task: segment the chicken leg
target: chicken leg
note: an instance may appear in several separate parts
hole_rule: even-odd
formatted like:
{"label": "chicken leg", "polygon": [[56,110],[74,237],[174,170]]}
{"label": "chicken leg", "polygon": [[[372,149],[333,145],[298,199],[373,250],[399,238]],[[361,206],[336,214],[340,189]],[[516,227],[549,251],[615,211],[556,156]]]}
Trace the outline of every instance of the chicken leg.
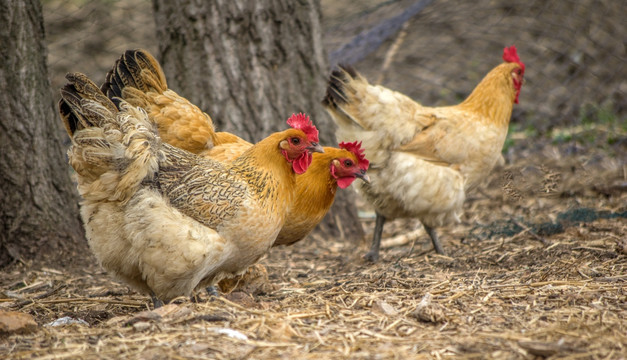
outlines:
{"label": "chicken leg", "polygon": [[[375,228],[374,230],[373,239],[370,250],[364,257],[365,260],[371,262],[376,262],[379,257],[379,252],[383,227],[386,220],[384,216],[376,212],[375,211],[376,217]],[[436,253],[443,255],[446,255],[440,242],[436,232],[434,228],[428,226],[423,224],[425,230],[431,238]]]}
{"label": "chicken leg", "polygon": [[215,285],[212,285],[205,288],[205,289],[208,295],[212,297],[218,297],[220,296],[218,291]]}
{"label": "chicken leg", "polygon": [[435,229],[424,224],[423,225],[426,231],[429,235],[431,239],[436,252],[437,253],[442,255],[446,255],[439,240],[436,232]]}
{"label": "chicken leg", "polygon": [[163,301],[162,301],[158,298],[157,297],[153,291],[150,291],[150,296],[153,303],[153,309],[156,309],[161,307],[164,305]]}
{"label": "chicken leg", "polygon": [[385,217],[377,212],[375,212],[376,216],[375,229],[374,228],[373,240],[369,252],[364,256],[365,260],[373,263],[377,261],[379,257],[379,252],[383,226],[385,222]]}

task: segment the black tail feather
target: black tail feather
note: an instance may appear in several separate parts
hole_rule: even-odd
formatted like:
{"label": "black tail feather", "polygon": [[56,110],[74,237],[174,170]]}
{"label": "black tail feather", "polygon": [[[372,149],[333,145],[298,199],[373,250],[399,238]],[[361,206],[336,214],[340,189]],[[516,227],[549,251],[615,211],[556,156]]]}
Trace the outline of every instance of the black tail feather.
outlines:
{"label": "black tail feather", "polygon": [[108,97],[119,107],[120,99],[123,99],[123,89],[126,87],[132,87],[144,92],[150,91],[154,88],[161,92],[167,90],[167,84],[161,68],[155,58],[146,51],[141,49],[128,50],[116,61],[114,66],[107,74],[105,82],[101,88],[102,92]]}
{"label": "black tail feather", "polygon": [[80,118],[72,111],[73,107],[68,103],[74,101],[75,101],[73,93],[73,87],[71,84],[67,84],[61,89],[62,97],[59,101],[59,112],[63,122],[66,130],[69,136],[72,137],[74,133],[84,127],[84,121]]}
{"label": "black tail feather", "polygon": [[99,116],[84,108],[83,100],[86,99],[97,102],[113,113],[117,112],[117,108],[86,75],[79,73],[68,73],[65,78],[70,82],[61,89],[61,99],[59,102],[59,112],[67,132],[70,137],[77,131],[87,127],[98,126],[97,120]]}
{"label": "black tail feather", "polygon": [[323,106],[331,108],[336,108],[338,104],[342,104],[347,102],[346,100],[347,96],[344,88],[346,83],[350,80],[355,78],[359,75],[352,66],[340,64],[337,69],[332,71],[329,80],[325,97],[322,102]]}

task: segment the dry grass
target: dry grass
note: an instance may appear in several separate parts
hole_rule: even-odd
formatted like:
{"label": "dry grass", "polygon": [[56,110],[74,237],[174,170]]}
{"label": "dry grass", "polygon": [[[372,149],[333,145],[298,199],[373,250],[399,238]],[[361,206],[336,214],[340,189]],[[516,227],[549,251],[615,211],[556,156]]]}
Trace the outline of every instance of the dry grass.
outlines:
{"label": "dry grass", "polygon": [[[555,242],[548,248],[528,238],[519,237],[518,241],[497,240],[455,248],[456,259],[428,254],[389,260],[390,256],[375,266],[346,262],[347,244],[330,243],[331,251],[310,246],[299,249],[287,259],[272,262],[286,265],[269,267],[277,291],[253,297],[239,292],[196,304],[182,298],[177,307],[189,310],[178,317],[141,321],[126,325],[137,312],[147,309],[148,299],[125,290],[95,269],[85,270],[80,274],[43,270],[28,274],[30,290],[16,291],[27,299],[62,288],[48,296],[26,303],[4,298],[2,307],[16,307],[35,316],[42,325],[66,315],[87,321],[91,326],[42,327],[39,332],[29,336],[12,336],[1,341],[0,354],[14,358],[119,358],[123,357],[160,358],[270,358],[359,357],[406,358],[411,356],[436,357],[454,355],[464,358],[527,358],[541,347],[528,345],[534,341],[549,348],[557,358],[618,358],[626,352],[625,304],[626,256],[617,254],[611,234],[595,236],[585,242],[567,235],[550,239]],[[413,313],[426,293],[432,294],[434,310],[443,313],[435,322],[420,321]],[[245,335],[247,339],[238,339],[216,333],[221,329],[233,329]],[[305,261],[315,253],[319,261]],[[118,293],[106,294],[106,289],[118,289]],[[594,224],[602,228],[613,224]]]}
{"label": "dry grass", "polygon": [[[215,299],[201,293],[196,302],[179,298],[173,307],[162,308],[160,316],[146,312],[151,301],[113,281],[93,264],[87,267],[43,268],[36,270],[15,269],[0,278],[4,290],[0,308],[31,313],[42,327],[33,335],[14,335],[0,339],[0,355],[15,358],[140,358],[144,359],[179,358],[444,358],[498,358],[527,359],[545,355],[555,359],[623,359],[627,353],[627,296],[626,193],[620,189],[608,194],[609,184],[625,182],[622,168],[609,169],[592,185],[564,190],[573,178],[582,178],[581,170],[565,176],[583,157],[564,158],[548,172],[561,174],[551,196],[540,197],[527,186],[514,200],[501,188],[503,169],[496,171],[485,185],[469,199],[463,224],[438,230],[450,257],[433,254],[430,242],[413,220],[399,220],[386,225],[384,236],[406,235],[403,241],[388,241],[379,264],[365,264],[361,258],[368,244],[330,239],[311,239],[291,247],[275,249],[262,263],[268,268],[270,286],[260,293],[234,292]],[[88,325],[45,326],[50,322],[65,316],[84,320]],[[579,222],[558,214],[580,214],[574,208],[612,216],[587,217]],[[525,158],[522,149],[514,164],[549,164],[547,157]],[[563,222],[557,232],[541,233],[535,225],[548,221]],[[503,223],[521,226],[509,235],[502,235]],[[367,207],[361,205],[368,231],[373,226]],[[561,149],[549,146],[542,153],[560,153]],[[426,294],[432,301],[416,310]],[[234,330],[233,337],[222,332]]]}

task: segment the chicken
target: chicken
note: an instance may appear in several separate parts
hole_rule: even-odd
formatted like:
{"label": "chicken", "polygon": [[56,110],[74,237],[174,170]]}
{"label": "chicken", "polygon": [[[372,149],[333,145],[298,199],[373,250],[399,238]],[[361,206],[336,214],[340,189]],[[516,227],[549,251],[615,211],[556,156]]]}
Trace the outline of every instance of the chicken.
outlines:
{"label": "chicken", "polygon": [[295,174],[306,171],[312,160],[311,152],[323,151],[318,143],[318,131],[305,114],[294,115],[286,121],[292,128],[269,136],[250,148],[231,163],[225,164],[201,157],[163,142],[143,109],[120,101],[119,109],[84,75],[76,73],[66,76],[70,82],[63,88],[59,111],[73,143],[68,152],[70,164],[76,171],[79,192],[82,197],[81,212],[91,250],[106,270],[139,291],[151,295],[156,306],[180,296],[189,296],[197,286],[213,285],[221,279],[241,273],[258,260],[270,248],[285,220],[287,207],[294,201]]}
{"label": "chicken", "polygon": [[[253,145],[229,132],[215,132],[211,118],[190,102],[167,87],[166,78],[157,60],[146,50],[128,50],[121,56],[108,74],[101,90],[115,101],[123,99],[133,105],[142,107],[148,112],[149,118],[157,124],[160,135],[165,142],[208,158],[228,163],[232,161]],[[324,153],[315,153],[309,170],[296,178],[296,196],[288,214],[287,219],[273,246],[292,244],[303,239],[323,218],[333,203],[337,187],[346,188],[357,178],[369,181],[366,171],[369,164],[357,142],[342,142],[338,148],[324,147]]]}
{"label": "chicken", "polygon": [[406,96],[382,86],[370,85],[367,80],[350,67],[342,67],[332,73],[323,103],[337,125],[336,135],[338,139],[361,139],[371,165],[369,172],[371,183],[357,183],[357,189],[375,209],[376,219],[372,245],[365,258],[373,262],[378,259],[381,236],[385,219],[406,218],[418,218],[430,236],[437,253],[444,253],[434,228],[449,223],[459,221],[466,193],[486,177],[498,160],[505,140],[514,103],[518,103],[525,67],[518,57],[516,47],[504,48],[503,63],[491,70],[463,102],[455,106],[439,107],[422,106]]}
{"label": "chicken", "polygon": [[296,176],[296,196],[292,205],[289,209],[286,222],[272,246],[285,245],[290,245],[301,240],[307,236],[324,217],[333,203],[337,187],[344,189],[351,185],[356,178],[361,178],[364,182],[368,182],[369,178],[366,172],[370,163],[364,156],[359,142],[340,142],[339,148],[323,147],[324,153],[315,153],[309,169],[306,173]]}

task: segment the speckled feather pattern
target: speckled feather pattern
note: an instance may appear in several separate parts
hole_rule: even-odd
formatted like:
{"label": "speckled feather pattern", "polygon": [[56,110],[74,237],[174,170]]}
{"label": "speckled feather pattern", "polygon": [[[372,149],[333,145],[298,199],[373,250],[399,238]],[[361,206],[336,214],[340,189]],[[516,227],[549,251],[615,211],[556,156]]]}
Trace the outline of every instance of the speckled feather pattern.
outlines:
{"label": "speckled feather pattern", "polygon": [[[147,51],[138,50],[125,52],[107,76],[107,84],[103,88],[109,95],[120,96],[129,103],[146,109],[150,120],[157,124],[159,133],[164,142],[207,158],[226,163],[232,163],[253,145],[231,133],[215,132],[211,118],[190,102],[168,88],[163,71],[157,61]],[[301,240],[314,229],[328,211],[333,202],[338,183],[330,173],[331,160],[338,158],[349,158],[355,162],[359,160],[352,152],[325,146],[325,154],[315,153],[309,169],[303,174],[297,176],[297,188],[293,203],[289,210],[286,221],[277,238],[274,245],[290,244]],[[257,184],[269,182],[262,174],[257,174],[254,168],[242,161],[242,165],[246,170],[242,173],[252,175],[245,181]],[[270,200],[270,205],[276,200]]]}
{"label": "speckled feather pattern", "polygon": [[152,293],[165,302],[182,295],[188,296],[198,284],[208,285],[241,272],[258,260],[271,246],[285,220],[286,209],[292,200],[295,184],[294,174],[278,149],[278,144],[284,134],[274,134],[249,149],[242,155],[248,161],[229,165],[200,157],[162,142],[153,124],[142,109],[122,103],[122,110],[118,114],[85,93],[85,99],[75,104],[74,111],[91,114],[88,126],[73,133],[73,144],[68,153],[71,165],[76,169],[79,192],[82,196],[81,213],[91,249],[107,271],[142,292]]}
{"label": "speckled feather pattern", "polygon": [[[302,240],[321,222],[333,203],[337,187],[337,180],[330,174],[330,167],[332,159],[347,158],[358,164],[359,158],[350,151],[331,147],[324,147],[325,153],[314,153],[312,162],[306,173],[296,176],[296,190],[293,204],[289,207],[286,221],[272,246],[288,245]],[[209,151],[201,152],[201,156],[224,162],[232,162],[252,145],[238,138],[240,141],[222,142]],[[226,133],[218,133],[217,139],[221,138],[220,134]]]}

